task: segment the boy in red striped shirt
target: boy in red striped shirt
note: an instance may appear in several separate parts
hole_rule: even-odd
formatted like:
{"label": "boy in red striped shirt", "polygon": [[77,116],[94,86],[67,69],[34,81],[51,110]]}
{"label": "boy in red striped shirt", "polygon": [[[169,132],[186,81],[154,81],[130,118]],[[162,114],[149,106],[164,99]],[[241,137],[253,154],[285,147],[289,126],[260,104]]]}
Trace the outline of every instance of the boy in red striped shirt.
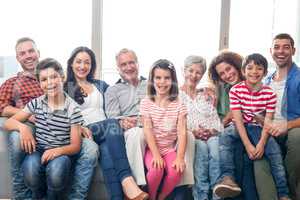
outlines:
{"label": "boy in red striped shirt", "polygon": [[[268,62],[267,62],[266,58],[259,54],[252,54],[246,57],[242,65],[242,72],[246,80],[232,87],[229,94],[230,100],[230,109],[232,110],[234,121],[240,137],[244,145],[248,155],[251,160],[261,159],[264,155],[268,159],[276,186],[279,199],[281,200],[285,200],[289,199],[289,191],[288,189],[285,171],[283,164],[280,148],[273,137],[268,134],[268,127],[273,117],[275,111],[276,99],[276,95],[269,86],[263,85],[262,80],[267,73]],[[265,113],[264,123],[259,123],[256,116],[263,114]]]}

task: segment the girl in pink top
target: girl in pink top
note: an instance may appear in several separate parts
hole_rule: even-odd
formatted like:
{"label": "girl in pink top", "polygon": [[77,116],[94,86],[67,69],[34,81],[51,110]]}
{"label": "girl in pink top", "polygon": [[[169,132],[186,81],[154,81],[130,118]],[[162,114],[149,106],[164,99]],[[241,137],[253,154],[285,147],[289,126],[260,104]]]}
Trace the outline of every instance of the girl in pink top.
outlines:
{"label": "girl in pink top", "polygon": [[[150,197],[152,200],[156,199],[161,200],[165,199],[172,191],[180,181],[183,172],[185,168],[184,158],[186,146],[186,117],[187,111],[185,106],[178,101],[178,85],[175,68],[173,64],[167,60],[159,60],[154,63],[149,75],[148,86],[148,97],[147,97],[141,101],[140,110],[142,118],[143,126],[147,147],[144,159],[147,170],[146,180],[147,180]],[[159,185],[163,181],[162,186],[158,194]]]}

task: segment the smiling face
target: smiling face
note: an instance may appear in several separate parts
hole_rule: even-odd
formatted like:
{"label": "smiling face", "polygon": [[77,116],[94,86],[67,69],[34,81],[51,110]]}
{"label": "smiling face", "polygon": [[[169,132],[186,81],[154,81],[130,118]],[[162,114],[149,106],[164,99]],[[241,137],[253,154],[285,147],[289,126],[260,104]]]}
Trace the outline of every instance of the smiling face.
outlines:
{"label": "smiling face", "polygon": [[184,71],[185,84],[192,87],[196,87],[202,78],[204,73],[203,66],[200,64],[193,64],[190,66],[185,68]]}
{"label": "smiling face", "polygon": [[273,42],[271,50],[270,49],[271,53],[273,59],[279,68],[281,68],[290,67],[292,64],[292,57],[295,53],[295,49],[296,48],[292,47],[291,41],[288,39],[275,39]]}
{"label": "smiling face", "polygon": [[76,80],[86,80],[89,73],[90,73],[91,69],[91,58],[88,53],[84,52],[79,52],[75,57],[73,62],[72,65],[72,69],[74,73]]}
{"label": "smiling face", "polygon": [[244,69],[242,69],[242,72],[246,79],[246,84],[251,87],[253,87],[253,88],[259,84],[261,84],[261,82],[263,78],[266,74],[266,70],[265,69],[262,65],[258,65],[253,62],[255,61],[251,61],[252,62],[248,62],[250,63],[246,65]]}
{"label": "smiling face", "polygon": [[54,98],[60,96],[63,92],[63,77],[56,71],[52,68],[48,68],[40,71],[39,76],[40,85],[44,93],[45,94],[50,98]]}
{"label": "smiling face", "polygon": [[33,72],[35,68],[39,61],[39,52],[36,47],[32,41],[26,41],[21,43],[16,46],[16,58],[18,62],[19,62],[25,72],[26,71]]}
{"label": "smiling face", "polygon": [[134,55],[130,52],[125,52],[127,53],[123,53],[118,56],[117,61],[118,70],[121,77],[126,81],[130,82],[134,82],[138,80],[138,64],[136,59]]}
{"label": "smiling face", "polygon": [[239,74],[236,68],[233,66],[225,62],[222,62],[216,65],[216,70],[219,76],[222,81],[231,85],[233,85],[239,82],[240,81]]}
{"label": "smiling face", "polygon": [[170,93],[171,88],[172,84],[171,72],[169,70],[159,69],[161,68],[156,68],[155,70],[154,68],[153,82],[155,91],[157,96],[164,96],[164,97],[169,95]]}

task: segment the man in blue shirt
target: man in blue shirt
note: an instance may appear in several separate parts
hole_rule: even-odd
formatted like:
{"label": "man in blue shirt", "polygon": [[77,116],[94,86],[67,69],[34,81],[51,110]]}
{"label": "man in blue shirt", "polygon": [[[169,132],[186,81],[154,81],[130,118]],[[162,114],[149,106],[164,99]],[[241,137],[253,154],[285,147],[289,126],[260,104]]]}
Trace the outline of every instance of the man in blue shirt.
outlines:
{"label": "man in blue shirt", "polygon": [[[293,62],[292,57],[295,53],[294,41],[292,37],[285,33],[275,35],[272,46],[270,51],[273,59],[276,64],[276,70],[272,75],[267,78],[266,83],[272,87],[276,93],[278,101],[276,105],[276,109],[274,117],[274,121],[270,126],[270,134],[277,138],[279,143],[286,147],[285,163],[288,174],[288,177],[291,195],[294,200],[300,200],[300,157],[296,154],[300,154],[300,68]],[[257,187],[259,187],[259,183],[257,183]]]}

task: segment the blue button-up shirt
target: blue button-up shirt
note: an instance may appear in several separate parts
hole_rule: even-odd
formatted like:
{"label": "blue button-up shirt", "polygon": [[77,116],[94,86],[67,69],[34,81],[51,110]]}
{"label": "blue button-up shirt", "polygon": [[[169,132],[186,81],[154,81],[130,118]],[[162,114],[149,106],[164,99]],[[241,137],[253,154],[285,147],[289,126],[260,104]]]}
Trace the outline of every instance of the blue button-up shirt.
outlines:
{"label": "blue button-up shirt", "polygon": [[[282,106],[281,113],[283,117],[287,119],[288,121],[300,118],[300,69],[294,62],[288,73],[283,95],[282,100],[281,98]],[[268,85],[272,82],[272,78],[273,78],[276,72],[276,71],[268,77],[266,79],[266,84]]]}

